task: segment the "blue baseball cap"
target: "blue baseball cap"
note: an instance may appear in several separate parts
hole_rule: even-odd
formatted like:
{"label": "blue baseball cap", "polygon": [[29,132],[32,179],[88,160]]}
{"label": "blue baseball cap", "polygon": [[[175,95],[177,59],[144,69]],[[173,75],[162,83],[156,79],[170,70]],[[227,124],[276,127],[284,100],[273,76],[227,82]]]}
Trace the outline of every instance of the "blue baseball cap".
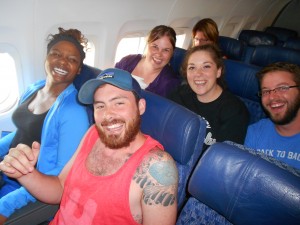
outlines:
{"label": "blue baseball cap", "polygon": [[93,104],[94,102],[94,94],[97,88],[98,89],[101,85],[106,84],[110,84],[124,90],[134,92],[140,99],[141,97],[141,88],[137,81],[132,77],[130,73],[124,70],[119,69],[115,68],[108,68],[110,69],[103,70],[95,79],[91,79],[84,83],[80,89],[78,94],[78,98],[81,103],[86,104]]}

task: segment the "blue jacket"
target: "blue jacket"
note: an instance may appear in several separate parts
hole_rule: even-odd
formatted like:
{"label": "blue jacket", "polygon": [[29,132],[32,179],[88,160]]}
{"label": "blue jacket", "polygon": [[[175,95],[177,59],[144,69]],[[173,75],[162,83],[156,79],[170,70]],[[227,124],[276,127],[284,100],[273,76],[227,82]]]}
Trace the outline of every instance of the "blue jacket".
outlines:
{"label": "blue jacket", "polygon": [[[53,175],[58,175],[68,161],[76,150],[83,136],[89,127],[89,122],[86,107],[83,106],[78,102],[77,97],[78,92],[73,84],[71,84],[59,95],[47,114],[43,124],[41,140],[41,148],[37,164],[37,169],[44,174]],[[0,214],[9,217],[15,210],[24,206],[36,200],[26,189],[16,182],[5,176],[3,178],[8,184],[14,182],[14,186],[18,188],[0,198]],[[0,140],[0,155],[1,157],[5,156],[8,152],[10,144],[16,132],[12,132]],[[21,98],[20,103],[24,102],[27,98],[45,85],[45,80],[41,80],[31,85]]]}

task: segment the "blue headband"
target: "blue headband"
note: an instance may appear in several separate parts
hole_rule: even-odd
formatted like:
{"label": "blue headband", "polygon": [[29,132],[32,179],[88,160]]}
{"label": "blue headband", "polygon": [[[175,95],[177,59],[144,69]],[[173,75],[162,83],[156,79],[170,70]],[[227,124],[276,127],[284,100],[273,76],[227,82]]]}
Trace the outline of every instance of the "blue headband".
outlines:
{"label": "blue headband", "polygon": [[73,43],[76,47],[79,50],[82,61],[85,59],[85,55],[84,48],[75,38],[69,35],[58,35],[60,36],[56,37],[49,42],[47,46],[47,54],[48,54],[51,48],[57,43],[61,41],[67,41]]}

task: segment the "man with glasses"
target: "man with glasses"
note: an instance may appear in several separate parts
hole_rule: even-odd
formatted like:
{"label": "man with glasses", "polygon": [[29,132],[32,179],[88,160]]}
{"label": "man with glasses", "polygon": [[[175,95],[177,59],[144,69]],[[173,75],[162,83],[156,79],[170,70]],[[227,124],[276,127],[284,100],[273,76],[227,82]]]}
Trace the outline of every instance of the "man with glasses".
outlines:
{"label": "man with glasses", "polygon": [[261,98],[262,105],[269,118],[260,120],[256,123],[249,126],[245,141],[245,146],[255,149],[286,163],[295,168],[300,169],[300,67],[293,64],[282,62],[278,62],[269,65],[261,70],[257,75],[260,85],[260,91],[258,94]]}

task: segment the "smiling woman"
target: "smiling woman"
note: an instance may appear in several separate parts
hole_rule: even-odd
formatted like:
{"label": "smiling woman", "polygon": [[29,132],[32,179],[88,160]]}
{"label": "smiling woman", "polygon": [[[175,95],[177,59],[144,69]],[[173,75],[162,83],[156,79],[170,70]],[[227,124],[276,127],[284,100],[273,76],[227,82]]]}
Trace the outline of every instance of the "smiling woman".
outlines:
{"label": "smiling woman", "polygon": [[[73,154],[77,147],[82,137],[89,126],[88,116],[86,112],[86,108],[78,103],[77,98],[77,91],[73,83],[73,81],[80,71],[85,55],[83,50],[87,41],[80,31],[75,29],[64,30],[63,28],[59,28],[59,33],[49,36],[49,42],[47,48],[47,54],[45,62],[46,80],[40,80],[29,86],[21,98],[20,103],[13,114],[12,119],[16,127],[16,131],[11,133],[0,139],[0,157],[4,157],[8,153],[10,149],[14,148],[21,143],[31,147],[33,142],[37,142],[41,143],[41,149],[37,167],[42,173],[55,175],[59,173],[65,164]],[[3,176],[4,185],[0,188],[0,222],[13,213],[15,209],[22,207],[35,200],[33,196],[23,188],[21,184],[16,180]],[[13,66],[12,59],[8,57],[9,66]]]}
{"label": "smiling woman", "polygon": [[175,72],[171,67],[169,63],[174,51],[176,42],[176,33],[174,29],[168,26],[160,25],[153,28],[150,32],[148,37],[144,55],[139,54],[129,55],[121,59],[115,66],[117,68],[123,69],[131,73],[137,80],[144,89],[162,96],[166,96],[175,88],[180,85],[181,81],[180,75]]}
{"label": "smiling woman", "polygon": [[225,89],[224,78],[224,68],[225,68],[221,52],[217,46],[212,44],[202,45],[191,48],[187,53],[182,66],[183,74],[186,78],[187,84],[181,86],[169,96],[170,99],[186,107],[204,118],[207,123],[207,134],[204,142],[207,148],[214,143],[228,140],[243,144],[249,120],[249,115],[246,107],[240,99]]}

